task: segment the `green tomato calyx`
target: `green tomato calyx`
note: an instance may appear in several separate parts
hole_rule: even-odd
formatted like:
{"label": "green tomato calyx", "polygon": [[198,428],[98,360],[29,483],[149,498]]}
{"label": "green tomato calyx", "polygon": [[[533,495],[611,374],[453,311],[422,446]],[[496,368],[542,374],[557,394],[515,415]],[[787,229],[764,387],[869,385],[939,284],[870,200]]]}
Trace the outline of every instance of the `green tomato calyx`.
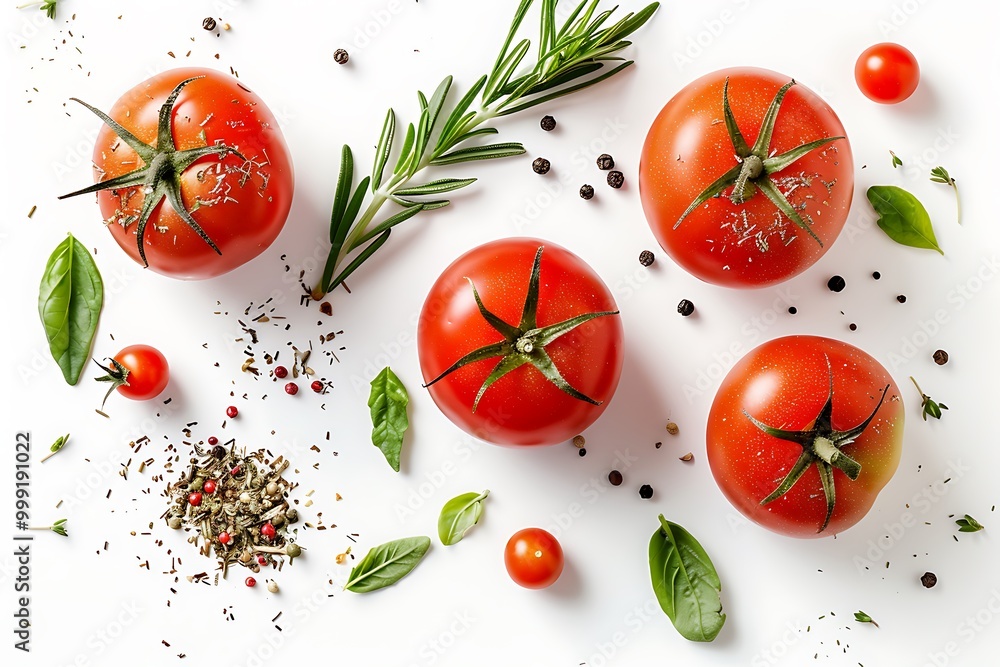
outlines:
{"label": "green tomato calyx", "polygon": [[779,155],[771,155],[771,141],[779,110],[786,93],[796,83],[794,79],[780,88],[773,99],[763,119],[759,133],[753,147],[749,146],[737,124],[730,105],[728,94],[728,77],[723,86],[723,109],[726,126],[738,163],[726,172],[699,194],[683,213],[674,225],[675,230],[688,215],[711,199],[721,196],[726,189],[733,188],[729,198],[733,204],[740,205],[747,201],[758,191],[764,194],[780,212],[810,236],[822,247],[823,243],[771,178],[807,154],[827,144],[846,137],[830,137],[808,142]]}
{"label": "green tomato calyx", "polygon": [[540,265],[544,246],[540,246],[535,255],[520,323],[516,326],[509,324],[486,308],[472,280],[468,279],[481,315],[497,331],[503,336],[504,340],[482,347],[463,356],[438,376],[423,386],[429,387],[454,371],[469,364],[496,357],[501,358],[478,391],[472,410],[476,411],[479,401],[488,389],[499,379],[525,364],[531,364],[547,379],[560,390],[574,398],[596,405],[602,403],[577,390],[566,381],[545,349],[553,341],[588,321],[605,316],[618,315],[619,311],[606,311],[584,314],[544,327],[538,327],[536,320],[540,282]]}
{"label": "green tomato calyx", "polygon": [[187,209],[181,196],[181,176],[194,162],[211,155],[218,155],[222,161],[229,153],[247,161],[238,151],[222,142],[185,150],[178,150],[173,135],[173,108],[182,89],[192,82],[203,77],[194,77],[178,83],[159,110],[156,145],[146,144],[128,130],[101,111],[76,98],[71,98],[94,113],[123,141],[134,150],[144,164],[135,170],[59,197],[60,200],[78,195],[140,186],[144,197],[141,211],[138,216],[121,216],[117,221],[125,227],[137,221],[136,234],[139,254],[144,266],[148,268],[143,241],[145,231],[154,210],[165,200],[190,228],[218,254],[223,253]]}
{"label": "green tomato calyx", "polygon": [[106,372],[106,375],[94,379],[97,381],[110,383],[110,386],[102,402],[102,410],[106,403],[107,399],[114,390],[121,386],[129,386],[128,378],[130,374],[130,370],[113,358],[109,358],[110,367],[101,364],[95,360],[95,362],[100,368]]}
{"label": "green tomato calyx", "polygon": [[803,451],[783,480],[774,491],[759,503],[763,506],[785,495],[799,480],[812,465],[816,465],[824,493],[826,505],[825,519],[817,532],[823,532],[827,527],[834,510],[836,498],[833,469],[838,468],[852,481],[857,480],[861,472],[861,465],[842,450],[854,442],[873,420],[884,401],[890,385],[884,387],[878,402],[871,414],[859,424],[847,430],[840,431],[833,429],[831,420],[833,407],[833,378],[831,370],[828,397],[823,407],[810,428],[797,431],[786,430],[766,425],[743,410],[746,417],[759,429],[770,436],[799,444]]}

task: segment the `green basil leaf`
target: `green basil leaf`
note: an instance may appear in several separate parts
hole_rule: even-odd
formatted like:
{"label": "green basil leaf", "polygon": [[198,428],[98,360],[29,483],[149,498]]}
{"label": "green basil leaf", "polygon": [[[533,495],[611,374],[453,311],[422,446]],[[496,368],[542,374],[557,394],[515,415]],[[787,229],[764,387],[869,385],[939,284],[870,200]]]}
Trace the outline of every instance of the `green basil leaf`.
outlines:
{"label": "green basil leaf", "polygon": [[385,367],[371,382],[371,391],[368,404],[371,410],[371,417],[373,425],[372,438],[373,444],[381,450],[389,464],[397,473],[400,469],[400,455],[404,434],[408,427],[406,408],[408,401],[408,394],[402,383],[389,367]]}
{"label": "green basil leaf", "polygon": [[430,547],[431,541],[429,537],[421,536],[400,539],[386,543],[371,549],[361,562],[352,569],[347,583],[344,588],[353,592],[366,593],[394,584],[411,572],[424,556]]}
{"label": "green basil leaf", "polygon": [[659,518],[661,526],[652,536],[649,546],[649,561],[653,588],[660,605],[680,634],[688,640],[706,642],[714,640],[725,622],[720,596],[721,583],[712,562],[700,544],[682,527],[666,520],[661,514]]}
{"label": "green basil leaf", "polygon": [[944,254],[937,242],[930,218],[925,208],[915,196],[903,189],[895,186],[871,186],[867,191],[867,197],[879,217],[877,224],[891,239],[902,245],[919,248],[931,249]]}
{"label": "green basil leaf", "polygon": [[459,542],[472,527],[478,523],[483,511],[483,502],[489,494],[489,489],[480,494],[473,492],[462,494],[448,501],[441,510],[438,522],[438,532],[441,542],[445,545],[453,545]]}
{"label": "green basil leaf", "polygon": [[103,280],[88,250],[70,234],[59,244],[49,258],[40,283],[38,305],[39,313],[49,344],[51,354],[61,369],[67,383],[73,386],[77,383],[88,360],[103,304]]}

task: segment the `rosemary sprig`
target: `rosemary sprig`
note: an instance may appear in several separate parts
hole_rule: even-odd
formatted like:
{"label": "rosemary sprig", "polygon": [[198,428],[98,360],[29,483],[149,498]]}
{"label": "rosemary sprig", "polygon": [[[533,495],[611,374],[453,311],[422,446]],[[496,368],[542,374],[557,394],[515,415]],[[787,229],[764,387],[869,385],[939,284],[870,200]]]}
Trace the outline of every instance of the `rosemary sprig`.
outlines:
{"label": "rosemary sprig", "polygon": [[24,9],[30,7],[37,6],[40,10],[45,12],[47,17],[51,19],[55,19],[58,0],[40,0],[42,1],[31,2],[17,6],[16,9]]}
{"label": "rosemary sprig", "polygon": [[67,519],[59,519],[50,526],[31,526],[26,529],[31,530],[42,530],[51,531],[59,535],[65,537],[69,535],[65,526]]}
{"label": "rosemary sprig", "polygon": [[[459,101],[449,103],[453,77],[447,76],[429,98],[418,91],[419,121],[408,124],[401,145],[396,146],[396,113],[389,108],[376,150],[373,171],[354,186],[354,160],[350,146],[344,146],[330,223],[331,250],[321,279],[311,292],[317,300],[341,284],[385,243],[394,227],[420,213],[449,205],[440,195],[472,185],[474,178],[444,178],[411,184],[414,177],[428,167],[521,155],[526,151],[519,142],[471,143],[474,139],[499,133],[489,122],[573,93],[610,78],[634,63],[613,55],[632,44],[624,39],[647,22],[660,5],[657,1],[610,24],[614,9],[598,12],[599,0],[582,0],[560,26],[555,21],[558,0],[541,0],[538,51],[530,68],[522,68],[532,44],[528,38],[514,42],[533,0],[521,0],[501,49],[489,73],[480,77]],[[389,215],[378,219],[381,209],[387,202],[399,207]],[[390,170],[386,170],[392,154],[397,156]]]}

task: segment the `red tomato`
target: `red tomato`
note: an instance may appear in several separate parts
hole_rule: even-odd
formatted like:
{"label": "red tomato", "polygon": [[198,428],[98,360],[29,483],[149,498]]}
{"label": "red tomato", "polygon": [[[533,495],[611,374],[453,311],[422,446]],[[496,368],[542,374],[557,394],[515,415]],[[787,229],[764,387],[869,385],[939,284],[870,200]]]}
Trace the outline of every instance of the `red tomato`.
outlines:
{"label": "red tomato", "polygon": [[[203,279],[226,273],[262,253],[274,240],[286,221],[292,200],[293,174],[290,156],[276,120],[262,100],[235,78],[210,69],[184,68],[160,73],[130,89],[113,105],[108,115],[145,145],[146,158],[140,157],[129,142],[105,124],[97,136],[93,159],[98,183],[73,195],[98,190],[98,202],[107,227],[117,242],[133,259],[159,273],[181,279]],[[146,178],[160,168],[159,188],[150,189],[148,182],[139,185],[126,181],[114,188],[111,180],[147,166]],[[190,79],[177,96],[170,114],[163,115],[169,126],[157,127],[161,108],[175,87]],[[147,196],[154,200],[146,225],[141,221]],[[158,135],[173,137],[165,152],[158,150]],[[179,213],[171,202],[174,192],[190,215]]]}
{"label": "red tomato", "polygon": [[554,583],[561,575],[564,565],[564,555],[560,544],[553,535],[541,528],[527,528],[519,531],[512,536],[505,547],[504,558],[506,568],[512,580],[524,588],[539,589],[547,587]]}
{"label": "red tomato", "polygon": [[[730,502],[749,519],[776,532],[795,537],[816,537],[839,533],[864,517],[897,468],[901,452],[904,412],[898,387],[883,366],[871,356],[848,344],[821,336],[788,336],[759,345],[736,364],[723,381],[711,408],[707,430],[707,457],[717,483]],[[780,494],[801,464],[805,470],[786,492]]]}
{"label": "red tomato", "polygon": [[[666,104],[651,126],[642,151],[639,172],[640,195],[646,218],[657,240],[674,261],[703,281],[730,287],[762,287],[789,279],[815,263],[837,238],[847,218],[855,185],[852,151],[837,115],[820,97],[799,83],[791,86],[780,101],[769,142],[764,131],[766,113],[790,78],[764,69],[734,68],[707,74],[685,87]],[[727,95],[735,125],[732,135],[725,122],[724,91],[728,79]],[[794,148],[825,140],[791,163]],[[748,184],[741,189],[734,183],[742,170]],[[765,137],[757,147],[758,135]]]}
{"label": "red tomato", "polygon": [[[492,242],[469,251],[447,267],[432,288],[424,304],[418,325],[418,352],[422,372],[432,398],[445,415],[468,433],[490,442],[507,445],[542,445],[565,441],[584,430],[600,416],[617,387],[623,360],[623,331],[613,296],[593,270],[580,258],[557,245],[533,239],[513,238]],[[548,341],[543,339],[549,327],[587,314],[596,316]],[[525,307],[537,265],[535,324],[525,322]],[[490,347],[481,358],[444,373],[472,353]],[[474,287],[484,307],[499,319],[492,325],[477,306]],[[557,380],[543,374],[543,368],[555,369]],[[490,375],[495,371],[510,371],[497,378]]]}
{"label": "red tomato", "polygon": [[165,389],[169,380],[169,365],[163,354],[151,346],[139,344],[127,346],[114,356],[109,367],[101,366],[108,374],[98,380],[113,383],[109,393],[116,388],[121,395],[134,400],[148,400],[156,397]]}
{"label": "red tomato", "polygon": [[878,103],[889,104],[899,103],[911,96],[917,87],[920,77],[919,66],[915,57],[909,50],[900,45],[892,43],[880,43],[866,49],[859,57],[855,66],[855,77],[858,87],[865,96]]}

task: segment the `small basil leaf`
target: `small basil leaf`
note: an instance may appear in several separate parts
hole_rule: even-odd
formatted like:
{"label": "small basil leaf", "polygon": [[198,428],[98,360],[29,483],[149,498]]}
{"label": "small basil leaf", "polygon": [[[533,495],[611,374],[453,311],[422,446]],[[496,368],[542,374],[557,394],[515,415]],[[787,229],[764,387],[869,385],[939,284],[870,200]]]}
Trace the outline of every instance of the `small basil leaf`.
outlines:
{"label": "small basil leaf", "polygon": [[937,242],[930,218],[925,208],[914,195],[896,186],[871,186],[867,191],[867,197],[879,217],[877,224],[891,239],[902,245],[919,248],[931,249],[944,254]]}
{"label": "small basil leaf", "polygon": [[49,258],[40,283],[38,305],[39,313],[49,344],[51,354],[61,369],[67,384],[76,385],[90,357],[90,352],[103,304],[103,280],[88,250],[70,234],[57,247]]}
{"label": "small basil leaf", "polygon": [[652,536],[649,546],[649,561],[653,588],[660,605],[680,634],[688,640],[706,642],[714,640],[725,622],[720,596],[721,583],[712,562],[700,544],[682,527],[666,520],[661,514],[659,518],[661,526]]}
{"label": "small basil leaf", "polygon": [[367,593],[394,584],[411,572],[424,556],[430,547],[431,541],[429,537],[421,536],[400,539],[372,548],[364,558],[352,570],[344,589],[359,593]]}
{"label": "small basil leaf", "polygon": [[386,366],[371,382],[371,391],[368,404],[371,410],[371,417],[373,425],[372,443],[383,452],[387,461],[397,473],[400,469],[400,453],[405,432],[408,427],[406,408],[408,401],[407,391],[399,379],[390,368]]}
{"label": "small basil leaf", "polygon": [[489,494],[488,489],[480,494],[473,492],[462,494],[448,501],[441,510],[438,522],[438,532],[441,542],[445,545],[452,545],[458,543],[473,526],[477,524],[483,510],[483,502]]}

